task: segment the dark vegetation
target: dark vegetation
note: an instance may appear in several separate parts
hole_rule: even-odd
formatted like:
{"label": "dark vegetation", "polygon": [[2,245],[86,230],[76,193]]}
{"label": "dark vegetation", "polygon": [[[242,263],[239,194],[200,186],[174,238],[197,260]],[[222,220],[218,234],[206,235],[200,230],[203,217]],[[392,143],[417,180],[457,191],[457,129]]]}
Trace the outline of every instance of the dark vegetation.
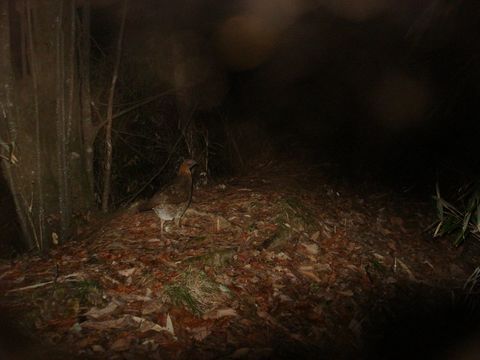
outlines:
{"label": "dark vegetation", "polygon": [[[66,37],[64,62],[45,57],[68,70],[54,81],[32,66],[35,51],[24,49],[0,65],[13,73],[6,62],[22,67],[19,57],[27,59],[21,76],[0,77],[3,84],[28,84],[34,72],[39,73],[40,90],[32,88],[16,103],[21,112],[9,111],[0,133],[4,176],[1,180],[1,241],[0,308],[12,330],[1,334],[0,351],[22,359],[35,352],[38,358],[71,355],[103,359],[112,356],[175,358],[270,358],[467,359],[478,350],[480,310],[478,300],[480,217],[479,158],[478,154],[480,77],[480,9],[474,0],[451,3],[439,0],[388,6],[386,1],[360,1],[357,9],[345,1],[316,4],[299,1],[257,2],[220,2],[93,1],[88,18],[82,4],[67,1],[75,12],[65,16],[59,34],[77,26],[76,36]],[[159,238],[154,212],[135,214],[129,207],[139,199],[147,198],[170,181],[184,159],[196,159],[193,202],[182,226]],[[80,140],[60,125],[90,116],[92,122],[83,146],[67,148]],[[13,11],[14,1],[9,1],[11,29],[22,29],[37,42],[48,30],[21,28],[29,12]],[[55,117],[35,142],[36,132],[30,132],[29,118]],[[88,156],[80,152],[89,144],[93,147],[92,184],[88,184]],[[12,138],[11,123],[20,124],[19,136],[28,139],[23,143]],[[88,68],[81,59],[88,24]],[[23,149],[41,143],[48,144],[34,156]],[[110,190],[105,194],[105,168],[111,165]],[[119,53],[117,40],[122,21],[126,29]],[[81,171],[69,153],[81,153]],[[69,57],[70,41],[77,46],[75,56]],[[60,1],[42,5],[58,11]],[[0,104],[6,108],[7,92],[1,92]],[[118,81],[111,86],[118,58]],[[112,162],[105,154],[111,140]],[[63,116],[52,102],[67,109]],[[89,78],[89,96],[82,87]],[[48,89],[56,89],[49,104]],[[51,176],[41,182],[38,172]],[[40,103],[38,112],[32,104],[36,98]],[[38,209],[43,200],[46,217]],[[125,19],[120,9],[128,3]],[[37,57],[38,69],[46,65]],[[109,111],[112,123],[109,141]]]}

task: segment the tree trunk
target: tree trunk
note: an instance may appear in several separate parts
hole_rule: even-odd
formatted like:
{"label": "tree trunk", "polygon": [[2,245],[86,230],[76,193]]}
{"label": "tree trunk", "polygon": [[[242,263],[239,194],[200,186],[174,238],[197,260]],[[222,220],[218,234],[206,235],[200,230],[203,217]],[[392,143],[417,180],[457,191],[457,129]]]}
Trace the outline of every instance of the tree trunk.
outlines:
{"label": "tree trunk", "polygon": [[[79,68],[77,61],[80,57],[77,51],[82,47],[76,46],[77,36],[75,0],[28,0],[23,2],[0,1],[0,40],[2,44],[0,59],[0,99],[1,115],[0,138],[4,145],[1,150],[3,170],[8,180],[28,247],[46,251],[51,245],[69,238],[74,232],[73,216],[93,206],[93,188],[85,167],[88,162],[85,158],[85,130],[93,132],[82,124],[82,108],[84,91],[80,91],[80,79],[84,78],[78,69],[84,70],[85,66]],[[94,139],[87,139],[92,144]]]}
{"label": "tree trunk", "polygon": [[[91,15],[89,2],[87,1],[82,8],[81,17],[81,25],[80,40],[81,51],[79,55],[79,76],[81,91],[81,108],[82,118],[81,122],[84,147],[84,151],[83,155],[84,161],[84,166],[92,192],[94,188],[94,142],[97,131],[94,130],[93,124],[91,108],[90,73],[90,23]],[[91,197],[93,198],[93,191]]]}

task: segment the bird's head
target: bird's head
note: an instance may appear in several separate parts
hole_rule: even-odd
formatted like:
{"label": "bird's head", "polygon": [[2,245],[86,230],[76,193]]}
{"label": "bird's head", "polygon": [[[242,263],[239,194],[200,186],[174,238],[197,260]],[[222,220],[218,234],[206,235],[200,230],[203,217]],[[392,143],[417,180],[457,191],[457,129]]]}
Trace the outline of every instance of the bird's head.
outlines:
{"label": "bird's head", "polygon": [[191,174],[191,170],[195,165],[196,167],[197,163],[195,160],[191,159],[186,159],[188,160],[184,160],[182,164],[180,166],[178,171],[178,175],[189,175]]}

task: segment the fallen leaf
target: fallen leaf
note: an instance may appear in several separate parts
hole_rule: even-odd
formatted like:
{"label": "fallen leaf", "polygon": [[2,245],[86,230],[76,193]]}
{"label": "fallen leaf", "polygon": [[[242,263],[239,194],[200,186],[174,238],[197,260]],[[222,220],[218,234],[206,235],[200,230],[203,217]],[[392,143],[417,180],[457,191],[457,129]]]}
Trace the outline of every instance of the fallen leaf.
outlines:
{"label": "fallen leaf", "polygon": [[124,351],[128,349],[132,340],[130,337],[124,337],[116,340],[110,347],[111,350],[116,351]]}
{"label": "fallen leaf", "polygon": [[167,314],[166,324],[166,328],[169,333],[171,333],[175,338],[175,331],[174,333],[173,323],[169,314]]}
{"label": "fallen leaf", "polygon": [[[326,263],[324,264],[316,264],[315,266],[315,270],[320,271],[332,271],[330,264]],[[356,268],[355,269],[356,271]]]}
{"label": "fallen leaf", "polygon": [[111,314],[118,308],[118,305],[113,302],[110,302],[107,306],[101,309],[99,309],[96,307],[91,308],[85,315],[90,318],[95,319],[99,319]]}
{"label": "fallen leaf", "polygon": [[300,266],[299,268],[299,272],[303,275],[312,280],[316,282],[321,282],[321,280],[314,272],[314,267],[310,265],[306,266]]}
{"label": "fallen leaf", "polygon": [[94,343],[98,341],[97,337],[89,336],[90,337],[85,337],[80,339],[77,341],[76,342],[76,346],[79,348],[84,348],[88,346],[90,346]]}
{"label": "fallen leaf", "polygon": [[164,309],[164,303],[158,300],[151,300],[153,301],[145,302],[143,307],[142,310],[142,315],[148,315],[154,313],[162,312]]}
{"label": "fallen leaf", "polygon": [[321,282],[321,280],[317,275],[312,272],[308,271],[300,271],[301,273],[302,274],[308,278],[316,282]]}
{"label": "fallen leaf", "polygon": [[355,272],[357,272],[361,271],[358,267],[352,264],[347,264],[346,267],[351,270]]}
{"label": "fallen leaf", "polygon": [[266,320],[273,325],[280,327],[282,327],[281,324],[279,324],[277,320],[268,313],[264,311],[258,310],[257,311],[257,315],[261,318],[265,320]]}
{"label": "fallen leaf", "polygon": [[210,329],[205,326],[200,326],[202,327],[199,327],[191,329],[192,336],[195,340],[200,341],[204,340],[205,338],[211,334],[211,329]]}
{"label": "fallen leaf", "polygon": [[127,325],[129,325],[125,323],[125,317],[120,318],[112,320],[98,321],[86,321],[82,323],[81,324],[82,328],[84,328],[98,330],[117,329],[125,327]]}
{"label": "fallen leaf", "polygon": [[159,332],[166,331],[166,328],[159,325],[149,320],[145,319],[142,318],[142,321],[140,321],[139,331],[142,333],[144,333],[150,331],[154,331]]}
{"label": "fallen leaf", "polygon": [[279,252],[278,254],[274,254],[274,255],[277,259],[284,260],[291,260],[291,259],[288,255],[283,252]]}
{"label": "fallen leaf", "polygon": [[228,316],[238,316],[237,312],[234,309],[230,308],[225,308],[223,309],[219,309],[211,311],[208,313],[204,314],[202,318],[205,319],[216,319]]}
{"label": "fallen leaf", "polygon": [[105,352],[105,349],[100,345],[93,345],[92,347],[92,351],[97,352]]}
{"label": "fallen leaf", "polygon": [[301,265],[299,268],[300,271],[311,271],[315,270],[314,266],[312,265]]}
{"label": "fallen leaf", "polygon": [[123,277],[128,277],[132,275],[136,272],[137,268],[136,267],[132,267],[134,268],[126,269],[118,271],[120,275],[125,276]]}
{"label": "fallen leaf", "polygon": [[353,296],[353,292],[350,290],[346,290],[342,291],[338,291],[337,293],[344,296],[351,297]]}
{"label": "fallen leaf", "polygon": [[309,254],[313,255],[317,255],[318,253],[318,245],[316,244],[308,244],[302,243],[302,246],[306,249]]}

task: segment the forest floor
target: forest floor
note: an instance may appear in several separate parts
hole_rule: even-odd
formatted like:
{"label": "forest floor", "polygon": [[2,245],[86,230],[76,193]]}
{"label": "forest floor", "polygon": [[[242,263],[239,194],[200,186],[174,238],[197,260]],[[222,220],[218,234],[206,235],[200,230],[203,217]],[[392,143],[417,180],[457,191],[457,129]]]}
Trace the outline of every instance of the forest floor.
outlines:
{"label": "forest floor", "polygon": [[160,235],[159,221],[153,212],[135,213],[119,212],[107,221],[94,223],[83,229],[77,240],[57,247],[46,257],[27,255],[0,263],[0,306],[3,328],[0,334],[0,358],[30,359],[85,358],[134,359],[138,358],[171,359],[382,358],[404,358],[408,355],[431,355],[436,351],[456,351],[453,347],[442,349],[433,346],[435,341],[448,342],[468,327],[463,309],[474,307],[476,278],[469,278],[480,263],[476,251],[466,247],[455,248],[446,240],[433,239],[425,229],[435,221],[433,205],[385,190],[341,184],[321,174],[329,172],[328,166],[307,169],[294,165],[269,164],[248,175],[195,189],[192,203],[179,226],[168,224],[164,233]]}

